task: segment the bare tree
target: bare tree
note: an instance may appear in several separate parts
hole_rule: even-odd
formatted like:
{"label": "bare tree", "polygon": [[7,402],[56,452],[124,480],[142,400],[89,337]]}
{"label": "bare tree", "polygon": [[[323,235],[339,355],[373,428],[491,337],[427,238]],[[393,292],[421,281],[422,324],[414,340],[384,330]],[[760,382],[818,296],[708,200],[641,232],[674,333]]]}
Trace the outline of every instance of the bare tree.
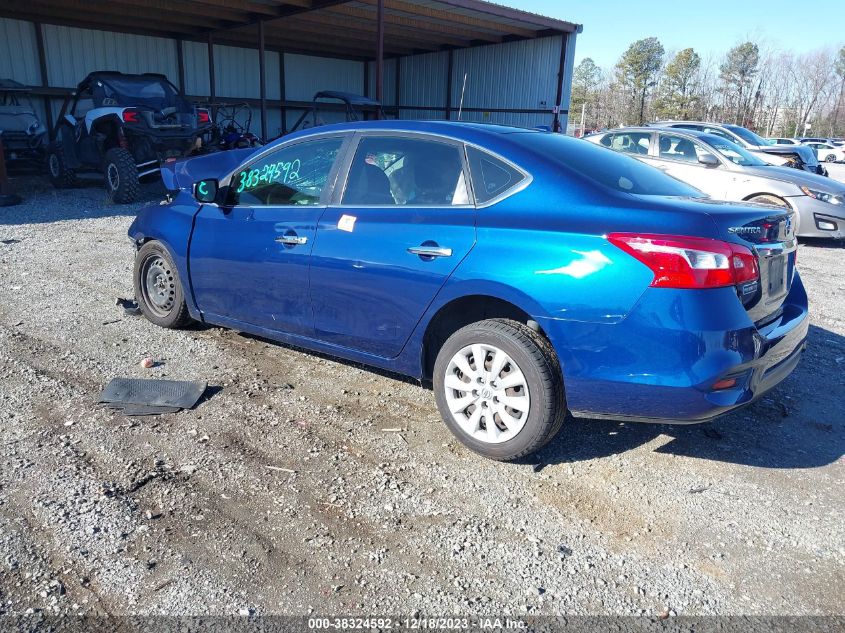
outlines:
{"label": "bare tree", "polygon": [[722,56],[712,53],[700,57],[691,48],[665,55],[657,38],[647,38],[633,43],[612,68],[604,71],[591,62],[579,64],[579,81],[573,89],[573,103],[590,103],[592,112],[589,123],[601,128],[614,127],[645,120],[648,115],[690,118],[715,121],[734,121],[754,129],[767,136],[803,134],[807,123],[832,135],[841,134],[845,125],[845,46],[834,55],[830,50],[822,49],[800,55],[766,46],[750,39]]}

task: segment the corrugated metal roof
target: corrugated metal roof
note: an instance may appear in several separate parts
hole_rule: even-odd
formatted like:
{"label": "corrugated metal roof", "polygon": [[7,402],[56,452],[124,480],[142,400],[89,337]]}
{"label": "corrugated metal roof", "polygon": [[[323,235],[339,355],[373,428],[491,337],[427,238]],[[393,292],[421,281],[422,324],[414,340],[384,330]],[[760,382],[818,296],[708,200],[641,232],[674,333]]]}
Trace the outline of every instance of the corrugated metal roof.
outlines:
{"label": "corrugated metal roof", "polygon": [[[98,3],[89,11],[79,11],[80,0],[3,0],[0,4],[0,16],[48,24],[203,41],[212,33],[216,44],[257,47],[259,21],[264,25],[266,48],[291,52],[370,60],[375,57],[376,19],[379,0],[244,0],[230,3],[189,0],[156,3],[154,12],[147,0],[112,0]],[[479,0],[384,0],[384,51],[387,56],[405,55],[540,37],[581,30],[577,24]]]}

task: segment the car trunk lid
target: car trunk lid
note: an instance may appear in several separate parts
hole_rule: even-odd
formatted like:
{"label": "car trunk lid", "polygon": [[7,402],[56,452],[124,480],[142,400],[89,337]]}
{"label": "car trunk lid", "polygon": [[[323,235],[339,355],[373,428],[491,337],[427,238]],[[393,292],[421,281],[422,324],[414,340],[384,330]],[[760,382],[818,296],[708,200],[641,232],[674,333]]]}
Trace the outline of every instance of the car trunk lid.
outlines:
{"label": "car trunk lid", "polygon": [[790,290],[794,274],[797,251],[797,240],[795,234],[795,216],[791,210],[750,203],[744,206],[713,203],[708,213],[714,221],[724,239],[750,248],[757,256],[760,275],[758,282],[747,282],[736,289],[750,317],[758,324],[772,320],[780,314],[785,300]]}

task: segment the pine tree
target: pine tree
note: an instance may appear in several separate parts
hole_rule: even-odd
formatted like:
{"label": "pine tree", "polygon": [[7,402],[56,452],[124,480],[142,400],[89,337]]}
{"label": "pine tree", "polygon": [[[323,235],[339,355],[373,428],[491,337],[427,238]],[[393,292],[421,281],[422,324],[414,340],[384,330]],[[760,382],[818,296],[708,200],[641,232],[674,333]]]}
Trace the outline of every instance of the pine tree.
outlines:
{"label": "pine tree", "polygon": [[[724,90],[726,97],[726,106],[734,111],[734,121],[740,123],[747,108],[754,79],[758,71],[759,59],[759,49],[757,45],[751,42],[746,42],[736,46],[729,51],[724,62],[720,67],[720,77],[724,85]],[[736,106],[731,108],[732,101]]]}
{"label": "pine tree", "polygon": [[655,86],[657,77],[663,62],[664,48],[657,38],[651,37],[633,42],[616,65],[618,83],[632,96],[629,102],[629,117],[636,120],[641,125],[644,121],[646,100],[649,89]]}
{"label": "pine tree", "polygon": [[701,58],[691,47],[678,52],[666,68],[659,89],[659,96],[655,105],[659,118],[682,119],[688,119],[693,117],[698,99],[696,92],[698,76],[701,64]]}

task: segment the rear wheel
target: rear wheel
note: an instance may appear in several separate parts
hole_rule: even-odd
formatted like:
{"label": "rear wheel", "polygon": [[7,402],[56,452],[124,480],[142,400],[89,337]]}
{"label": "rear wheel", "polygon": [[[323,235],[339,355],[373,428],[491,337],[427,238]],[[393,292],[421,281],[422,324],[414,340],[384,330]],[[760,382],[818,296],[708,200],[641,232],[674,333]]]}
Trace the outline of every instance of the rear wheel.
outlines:
{"label": "rear wheel", "polygon": [[771,194],[759,194],[747,199],[749,200],[747,201],[789,208],[789,206],[786,201],[779,197]]}
{"label": "rear wheel", "polygon": [[133,157],[128,150],[121,148],[112,148],[106,152],[104,171],[106,188],[112,201],[118,204],[124,204],[134,202],[140,196],[140,188],[137,168]]}
{"label": "rear wheel", "polygon": [[490,319],[465,326],[450,336],[439,351],[434,368],[433,383],[438,408],[446,424],[455,436],[470,449],[486,457],[504,461],[516,459],[534,452],[550,441],[561,428],[566,412],[562,377],[556,357],[550,343],[538,333],[518,322],[504,319]]}
{"label": "rear wheel", "polygon": [[60,141],[49,147],[47,157],[47,169],[52,184],[57,188],[69,188],[76,185],[76,175],[73,169],[68,168],[65,158],[63,148]]}
{"label": "rear wheel", "polygon": [[827,163],[828,162],[836,162],[836,156],[833,154],[829,154],[831,155],[827,155],[825,159]]}
{"label": "rear wheel", "polygon": [[[761,194],[749,198],[748,201],[766,204],[781,207],[785,209],[791,210],[791,208],[786,201],[779,197],[772,194]],[[797,212],[793,212],[794,234],[797,236],[799,232],[800,218],[800,214]]]}
{"label": "rear wheel", "polygon": [[159,242],[153,241],[143,245],[136,255],[134,269],[134,283],[135,295],[142,313],[151,322],[165,328],[183,328],[192,322],[185,300],[183,287],[176,267],[166,249]]}

